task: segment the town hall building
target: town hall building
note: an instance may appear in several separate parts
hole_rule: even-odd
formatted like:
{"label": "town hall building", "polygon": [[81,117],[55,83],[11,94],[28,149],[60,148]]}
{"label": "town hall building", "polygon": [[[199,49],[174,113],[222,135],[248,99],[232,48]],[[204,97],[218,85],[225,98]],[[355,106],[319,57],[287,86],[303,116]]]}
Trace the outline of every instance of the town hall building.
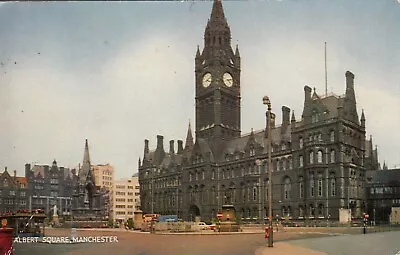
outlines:
{"label": "town hall building", "polygon": [[[144,154],[138,164],[141,201],[141,208],[144,213],[175,214],[185,220],[192,220],[197,216],[206,221],[213,219],[224,204],[233,205],[239,218],[244,219],[262,221],[268,216],[268,191],[267,147],[268,138],[272,140],[272,203],[274,216],[296,219],[338,219],[340,207],[350,209],[353,217],[360,217],[366,209],[365,174],[366,170],[375,170],[379,168],[377,149],[373,147],[372,138],[366,140],[366,120],[364,112],[357,113],[355,90],[355,75],[348,70],[344,75],[345,91],[343,95],[320,95],[308,86],[304,86],[304,106],[301,116],[297,116],[286,106],[281,106],[282,123],[275,123],[276,113],[272,115],[271,123],[267,123],[263,130],[254,131],[242,136],[241,123],[241,58],[238,46],[233,49],[231,45],[231,31],[226,19],[221,1],[215,0],[213,5],[210,18],[205,29],[204,38],[204,49],[197,48],[195,59],[195,137],[189,124],[185,144],[181,140],[177,140],[177,151],[173,140],[169,141],[169,151],[164,150],[163,136],[158,135],[155,149],[150,151],[149,140],[145,139]],[[269,125],[272,129],[270,138],[265,133]]]}

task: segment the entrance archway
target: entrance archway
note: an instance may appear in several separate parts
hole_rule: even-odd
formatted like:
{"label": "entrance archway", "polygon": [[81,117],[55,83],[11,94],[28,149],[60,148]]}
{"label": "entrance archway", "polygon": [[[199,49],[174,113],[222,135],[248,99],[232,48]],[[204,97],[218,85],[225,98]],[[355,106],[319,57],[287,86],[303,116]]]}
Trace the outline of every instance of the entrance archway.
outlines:
{"label": "entrance archway", "polygon": [[200,211],[199,207],[195,205],[191,205],[189,209],[189,217],[190,221],[194,221],[196,217],[196,216],[200,216]]}

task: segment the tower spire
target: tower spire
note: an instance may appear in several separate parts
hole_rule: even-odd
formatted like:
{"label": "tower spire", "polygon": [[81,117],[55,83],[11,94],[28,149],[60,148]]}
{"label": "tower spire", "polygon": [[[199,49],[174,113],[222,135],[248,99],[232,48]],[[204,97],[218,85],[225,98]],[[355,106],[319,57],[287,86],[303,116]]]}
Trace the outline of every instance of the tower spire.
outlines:
{"label": "tower spire", "polygon": [[86,139],[85,142],[84,156],[83,161],[83,165],[88,164],[90,167],[90,157],[89,152],[88,139]]}
{"label": "tower spire", "polygon": [[185,146],[185,150],[192,148],[194,144],[192,133],[191,127],[191,123],[189,119],[189,121],[186,140]]}

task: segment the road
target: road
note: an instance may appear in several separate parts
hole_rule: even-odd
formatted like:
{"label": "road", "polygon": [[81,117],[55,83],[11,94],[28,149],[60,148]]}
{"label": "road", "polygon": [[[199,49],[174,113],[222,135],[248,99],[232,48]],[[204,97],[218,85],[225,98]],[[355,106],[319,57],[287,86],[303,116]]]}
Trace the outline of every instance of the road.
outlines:
{"label": "road", "polygon": [[[77,232],[77,236],[117,236],[118,243],[51,244],[37,243],[15,243],[15,254],[44,255],[84,255],[100,255],[104,254],[139,255],[174,255],[178,254],[189,255],[206,255],[210,254],[217,255],[253,255],[255,251],[266,244],[263,233],[250,234],[214,235],[164,235],[141,233],[126,231],[114,231],[116,232],[104,231],[87,230]],[[321,234],[311,233],[296,233],[280,232],[275,234],[275,240],[289,240],[321,236]],[[71,231],[53,230],[52,233],[47,232],[47,236],[69,236]]]}

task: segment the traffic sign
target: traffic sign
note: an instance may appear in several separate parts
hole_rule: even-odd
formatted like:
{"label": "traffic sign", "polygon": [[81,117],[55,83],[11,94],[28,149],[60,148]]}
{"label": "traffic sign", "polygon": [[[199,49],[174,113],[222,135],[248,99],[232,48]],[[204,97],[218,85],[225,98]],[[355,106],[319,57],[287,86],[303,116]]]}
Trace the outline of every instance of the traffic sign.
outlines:
{"label": "traffic sign", "polygon": [[367,214],[364,215],[365,218],[369,218],[369,215]]}
{"label": "traffic sign", "polygon": [[223,214],[219,212],[217,214],[217,218],[220,219],[223,217]]}

